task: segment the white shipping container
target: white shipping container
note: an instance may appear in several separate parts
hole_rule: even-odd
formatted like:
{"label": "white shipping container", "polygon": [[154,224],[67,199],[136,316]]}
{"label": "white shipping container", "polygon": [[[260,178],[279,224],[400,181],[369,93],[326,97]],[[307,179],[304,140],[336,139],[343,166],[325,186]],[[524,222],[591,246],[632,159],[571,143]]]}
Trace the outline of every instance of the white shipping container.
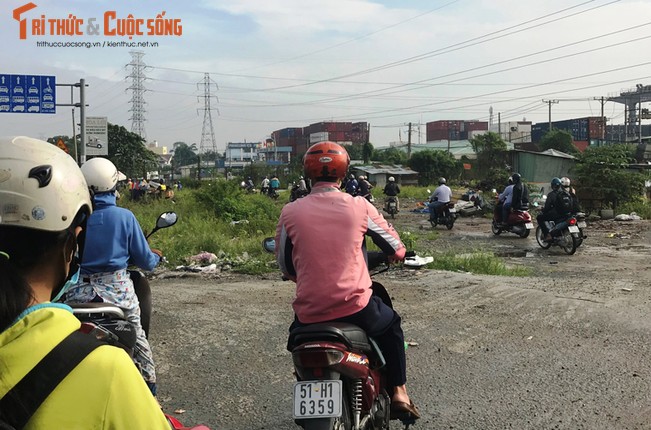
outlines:
{"label": "white shipping container", "polygon": [[320,142],[329,140],[329,136],[328,132],[316,132],[318,133],[314,133],[310,134],[310,144],[314,144]]}

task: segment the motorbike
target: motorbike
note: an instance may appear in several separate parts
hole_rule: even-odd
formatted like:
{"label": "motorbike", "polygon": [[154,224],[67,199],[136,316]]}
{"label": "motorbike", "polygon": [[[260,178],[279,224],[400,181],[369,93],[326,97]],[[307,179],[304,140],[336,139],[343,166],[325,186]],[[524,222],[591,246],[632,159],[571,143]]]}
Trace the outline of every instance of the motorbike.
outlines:
{"label": "motorbike", "polygon": [[[287,348],[291,351],[297,380],[293,388],[293,415],[295,422],[305,430],[377,430],[389,428],[391,399],[387,390],[384,358],[375,341],[356,325],[338,322],[327,322],[306,325],[292,330],[289,336]],[[368,267],[373,270],[388,262],[382,252],[368,252]],[[388,306],[392,306],[390,296],[380,283],[373,281],[373,294],[381,298]],[[275,250],[275,238],[266,238],[263,242],[264,249],[271,253]],[[399,418],[406,429],[416,421],[410,416]]]}
{"label": "motorbike", "polygon": [[434,211],[433,207],[431,205],[432,202],[430,202],[430,216],[429,221],[433,228],[439,224],[447,226],[448,231],[452,229],[457,216],[456,210],[453,202],[448,202],[443,208],[441,212]]}
{"label": "motorbike", "polygon": [[385,200],[385,202],[384,211],[388,213],[391,217],[393,219],[395,219],[395,216],[398,212],[398,201],[396,196],[387,196]]}
{"label": "motorbike", "polygon": [[290,196],[289,201],[292,202],[300,198],[307,196],[310,192],[306,190],[301,190],[298,183],[293,183],[290,192]]}
{"label": "motorbike", "polygon": [[[69,304],[73,310],[73,314],[81,321],[81,327],[79,331],[94,336],[99,340],[109,344],[124,349],[132,359],[136,342],[136,332],[135,328],[126,318],[122,309],[117,306],[112,304],[90,302],[92,303],[75,303]],[[201,425],[190,427],[186,427],[174,417],[164,412],[164,414],[172,430],[210,430],[207,426]]]}
{"label": "motorbike", "polygon": [[577,241],[577,249],[584,242],[582,241],[588,237],[584,232],[584,230],[587,226],[585,213],[581,212],[578,212],[574,215],[577,221],[577,226],[580,232],[576,233]]}
{"label": "motorbike", "polygon": [[530,213],[526,210],[514,210],[510,211],[506,223],[501,222],[502,214],[502,205],[496,204],[493,213],[493,219],[491,225],[492,234],[499,235],[504,231],[516,234],[522,238],[527,238],[534,227]]}
{"label": "motorbike", "polygon": [[583,238],[582,233],[580,239],[579,237],[580,231],[577,223],[577,219],[574,215],[570,215],[557,223],[553,221],[546,221],[552,238],[550,241],[546,241],[544,237],[540,226],[537,227],[536,232],[536,239],[540,247],[544,249],[548,249],[552,246],[558,246],[562,249],[569,255],[573,255],[579,245],[579,239],[582,243]]}

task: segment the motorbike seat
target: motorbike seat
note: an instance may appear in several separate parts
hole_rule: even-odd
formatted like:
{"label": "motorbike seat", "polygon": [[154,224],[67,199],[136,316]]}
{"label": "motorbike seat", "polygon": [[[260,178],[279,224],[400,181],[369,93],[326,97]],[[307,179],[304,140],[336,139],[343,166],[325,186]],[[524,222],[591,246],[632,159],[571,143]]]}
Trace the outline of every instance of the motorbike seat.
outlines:
{"label": "motorbike seat", "polygon": [[340,322],[333,322],[329,323],[320,323],[307,325],[297,328],[290,332],[288,343],[288,348],[291,352],[297,345],[312,341],[329,341],[342,343],[352,350],[368,353],[373,351],[372,347],[366,332],[356,325]]}

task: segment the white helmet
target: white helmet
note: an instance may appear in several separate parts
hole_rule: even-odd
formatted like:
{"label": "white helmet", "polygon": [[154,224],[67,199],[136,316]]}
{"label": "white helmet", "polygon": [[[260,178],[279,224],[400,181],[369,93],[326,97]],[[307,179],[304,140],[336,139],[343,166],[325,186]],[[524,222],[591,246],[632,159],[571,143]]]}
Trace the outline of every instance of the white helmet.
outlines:
{"label": "white helmet", "polygon": [[395,181],[395,178],[392,176],[391,175],[388,179],[389,182],[391,182]]}
{"label": "white helmet", "polygon": [[68,229],[81,209],[89,215],[92,211],[92,204],[85,179],[74,159],[57,147],[44,141],[22,136],[0,138],[0,226],[14,226],[55,232]]}
{"label": "white helmet", "polygon": [[118,181],[118,171],[115,165],[109,160],[105,158],[97,157],[89,160],[81,166],[81,170],[90,188],[96,193],[101,193],[115,190],[116,185]]}
{"label": "white helmet", "polygon": [[567,177],[563,177],[560,179],[561,185],[562,187],[566,188],[570,186],[570,179]]}

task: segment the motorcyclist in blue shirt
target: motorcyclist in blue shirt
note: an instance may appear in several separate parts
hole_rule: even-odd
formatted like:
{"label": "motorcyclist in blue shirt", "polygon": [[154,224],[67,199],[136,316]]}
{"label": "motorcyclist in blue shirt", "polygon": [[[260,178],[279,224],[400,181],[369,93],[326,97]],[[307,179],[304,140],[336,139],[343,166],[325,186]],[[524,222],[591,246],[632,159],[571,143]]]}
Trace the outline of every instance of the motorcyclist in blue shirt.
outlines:
{"label": "motorcyclist in blue shirt", "polygon": [[88,220],[86,237],[79,284],[67,293],[65,302],[105,302],[114,304],[123,309],[127,318],[136,328],[137,339],[134,359],[139,366],[144,379],[154,395],[156,394],[156,377],[154,363],[150,346],[142,326],[139,302],[134,290],[134,285],[127,268],[129,264],[134,264],[144,270],[150,271],[159,263],[162,255],[160,251],[150,248],[139,224],[132,211],[116,206],[115,188],[117,183],[118,171],[114,164],[106,158],[95,157],[82,165],[81,170],[93,194],[94,211]]}

